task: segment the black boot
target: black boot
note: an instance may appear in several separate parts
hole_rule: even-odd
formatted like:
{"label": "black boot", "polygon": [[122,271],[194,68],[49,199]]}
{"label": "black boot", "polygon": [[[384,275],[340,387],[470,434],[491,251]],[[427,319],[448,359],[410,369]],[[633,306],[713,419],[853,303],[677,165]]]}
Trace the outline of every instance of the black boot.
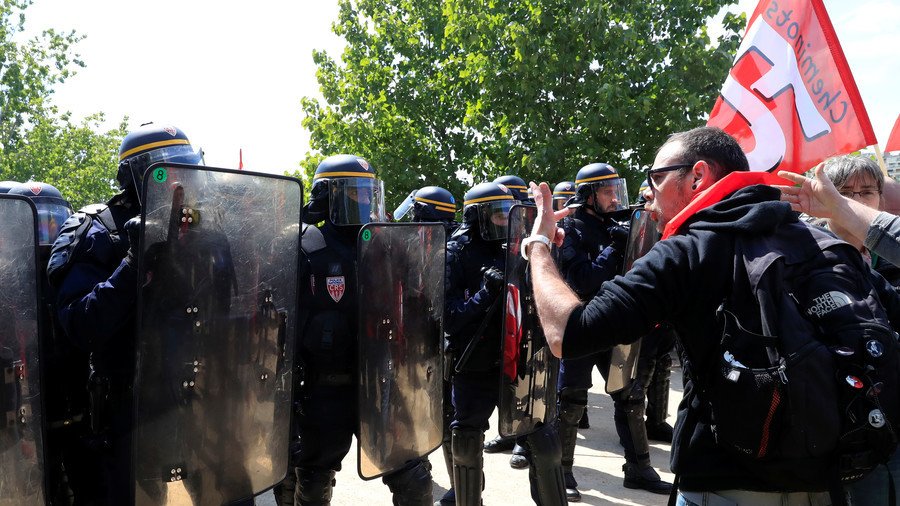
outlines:
{"label": "black boot", "polygon": [[508,451],[513,449],[515,445],[515,437],[504,437],[499,435],[485,444],[483,449],[485,453],[498,453]]}
{"label": "black boot", "polygon": [[529,452],[527,448],[520,443],[524,443],[524,438],[521,437],[522,441],[517,440],[515,445],[512,451],[512,455],[509,462],[511,468],[516,469],[526,469],[529,465]]}
{"label": "black boot", "polygon": [[672,484],[667,482],[662,481],[657,472],[648,463],[642,464],[627,463],[623,465],[624,477],[624,487],[631,489],[642,489],[656,494],[665,495],[670,495],[672,488]]}
{"label": "black boot", "polygon": [[673,439],[673,428],[668,423],[664,422],[659,424],[651,425],[649,419],[646,424],[646,431],[648,439],[661,442],[672,443]]}

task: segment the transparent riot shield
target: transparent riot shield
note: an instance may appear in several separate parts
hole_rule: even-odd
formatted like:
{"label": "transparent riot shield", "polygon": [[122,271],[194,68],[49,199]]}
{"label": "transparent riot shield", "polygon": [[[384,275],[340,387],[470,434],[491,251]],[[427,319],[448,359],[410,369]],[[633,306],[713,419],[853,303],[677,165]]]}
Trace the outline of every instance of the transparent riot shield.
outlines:
{"label": "transparent riot shield", "polygon": [[[649,219],[650,214],[641,207],[633,210],[629,224],[629,236],[627,242],[622,274],[628,272],[636,260],[646,254],[661,237],[656,227],[656,223]],[[607,393],[614,393],[626,388],[635,377],[637,370],[637,362],[639,358],[641,339],[631,344],[614,346],[611,352],[610,369],[606,386]]]}
{"label": "transparent riot shield", "polygon": [[29,200],[21,196],[0,195],[0,216],[4,217],[0,230],[0,329],[0,424],[0,505],[29,506],[45,505],[44,449],[39,347],[39,294],[37,250],[36,210]]}
{"label": "transparent riot shield", "polygon": [[359,335],[359,407],[358,472],[363,479],[371,479],[399,469],[408,461],[428,454],[440,446],[442,439],[443,366],[441,349],[444,300],[445,230],[442,224],[409,223],[367,224],[361,230],[358,243]]}
{"label": "transparent riot shield", "polygon": [[186,505],[225,504],[256,495],[281,481],[287,471],[292,382],[292,363],[298,311],[298,262],[302,185],[295,179],[271,175],[194,166],[169,164],[150,167],[144,177],[144,204],[139,275],[137,372],[135,380],[134,495],[136,505]]}
{"label": "transparent riot shield", "polygon": [[526,435],[536,429],[539,423],[548,423],[556,417],[557,379],[559,370],[559,360],[551,354],[539,321],[531,284],[529,265],[521,256],[521,243],[531,232],[537,212],[536,206],[516,205],[511,210],[509,218],[508,243],[506,262],[506,299],[501,340],[501,353],[502,369],[498,411],[499,415],[498,428],[501,435],[506,436]]}

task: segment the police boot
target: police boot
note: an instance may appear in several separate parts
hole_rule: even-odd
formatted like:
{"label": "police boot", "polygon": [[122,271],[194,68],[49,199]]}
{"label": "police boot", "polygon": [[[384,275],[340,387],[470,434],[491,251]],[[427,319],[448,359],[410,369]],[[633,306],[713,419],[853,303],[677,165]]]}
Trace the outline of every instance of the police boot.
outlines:
{"label": "police boot", "polygon": [[538,506],[564,506],[567,502],[567,495],[566,485],[561,464],[562,451],[557,431],[550,425],[545,425],[527,436],[527,445],[530,450],[530,460],[529,479],[532,498]]}
{"label": "police boot", "polygon": [[483,449],[485,453],[498,453],[508,451],[514,448],[515,444],[515,437],[506,437],[499,435],[485,444]]}
{"label": "police boot", "polygon": [[670,495],[672,488],[672,484],[661,480],[660,477],[650,464],[648,460],[642,463],[631,463],[627,462],[623,465],[624,477],[624,487],[631,489],[642,489],[656,494],[665,495]]}
{"label": "police boot", "polygon": [[452,438],[453,470],[453,480],[457,506],[480,506],[482,493],[484,486],[483,463],[483,454],[484,432],[479,429],[471,429],[455,428],[451,430]]}
{"label": "police boot", "polygon": [[430,463],[423,459],[417,459],[407,464],[405,468],[385,476],[383,481],[393,493],[393,506],[431,506],[433,501],[432,492],[433,483]]}
{"label": "police boot", "polygon": [[334,471],[316,471],[300,468],[296,468],[297,476],[295,493],[294,498],[294,504],[300,506],[329,506],[331,499],[334,485],[336,483]]}
{"label": "police boot", "polygon": [[277,506],[294,506],[294,501],[297,478],[296,475],[296,468],[290,467],[286,476],[281,482],[274,487],[273,491],[275,502]]}
{"label": "police boot", "polygon": [[516,443],[512,451],[512,455],[509,462],[510,466],[514,469],[523,469],[529,467],[529,450],[523,445],[525,438],[517,438]]}
{"label": "police boot", "polygon": [[647,413],[646,430],[649,440],[671,443],[673,439],[673,428],[667,423],[670,380],[672,361],[670,354],[664,354],[657,359],[653,372],[646,388],[647,396]]}
{"label": "police boot", "polygon": [[581,496],[577,488],[577,482],[574,477],[572,469],[574,464],[574,451],[577,439],[578,422],[584,411],[585,405],[570,401],[561,396],[558,418],[559,418],[558,429],[561,448],[561,463],[565,480],[566,496],[569,502],[581,502]]}

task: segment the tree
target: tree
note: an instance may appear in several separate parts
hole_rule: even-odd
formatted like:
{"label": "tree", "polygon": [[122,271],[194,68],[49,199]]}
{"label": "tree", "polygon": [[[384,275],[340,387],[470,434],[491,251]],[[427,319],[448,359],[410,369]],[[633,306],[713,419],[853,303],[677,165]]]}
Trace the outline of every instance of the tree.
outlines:
{"label": "tree", "polygon": [[61,113],[50,102],[54,87],[73,75],[76,69],[85,66],[72,48],[82,37],[74,32],[62,34],[49,29],[23,43],[16,40],[24,29],[26,10],[32,0],[3,0],[0,4],[0,180],[28,181],[39,180],[56,186],[75,208],[88,203],[106,200],[114,193],[118,145],[125,133],[126,119],[117,128],[104,133],[98,133],[104,118],[100,112],[76,124],[72,123],[70,113]]}
{"label": "tree", "polygon": [[706,26],[712,16],[735,0],[651,0],[636,3],[607,0],[514,0],[421,2],[417,0],[340,0],[340,16],[332,29],[348,42],[339,64],[322,51],[313,54],[324,101],[303,98],[304,125],[311,133],[311,149],[302,164],[308,178],[323,155],[347,152],[367,157],[379,170],[393,204],[414,188],[429,184],[444,186],[460,198],[468,185],[458,178],[469,174],[476,182],[509,173],[528,179],[554,182],[573,179],[578,168],[590,162],[605,161],[623,170],[635,191],[642,177],[639,170],[652,163],[655,148],[671,133],[701,124],[714,102],[736,50],[743,16],[725,15],[723,35],[713,45]]}

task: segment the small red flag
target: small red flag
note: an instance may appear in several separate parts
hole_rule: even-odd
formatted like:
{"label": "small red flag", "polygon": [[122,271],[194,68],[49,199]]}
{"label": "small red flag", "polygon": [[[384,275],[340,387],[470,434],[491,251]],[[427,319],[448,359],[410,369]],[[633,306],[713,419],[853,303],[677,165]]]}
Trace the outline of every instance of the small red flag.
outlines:
{"label": "small red flag", "polygon": [[851,72],[822,0],[761,0],[752,15],[734,63],[710,116],[708,125],[720,127],[736,138],[747,154],[751,170],[758,171],[784,170],[803,173],[830,156],[848,153],[876,144],[874,132]]}
{"label": "small red flag", "polygon": [[239,148],[239,170],[241,170],[243,169],[242,152],[242,148]]}
{"label": "small red flag", "polygon": [[894,125],[884,150],[885,152],[900,151],[900,114],[894,124]]}

